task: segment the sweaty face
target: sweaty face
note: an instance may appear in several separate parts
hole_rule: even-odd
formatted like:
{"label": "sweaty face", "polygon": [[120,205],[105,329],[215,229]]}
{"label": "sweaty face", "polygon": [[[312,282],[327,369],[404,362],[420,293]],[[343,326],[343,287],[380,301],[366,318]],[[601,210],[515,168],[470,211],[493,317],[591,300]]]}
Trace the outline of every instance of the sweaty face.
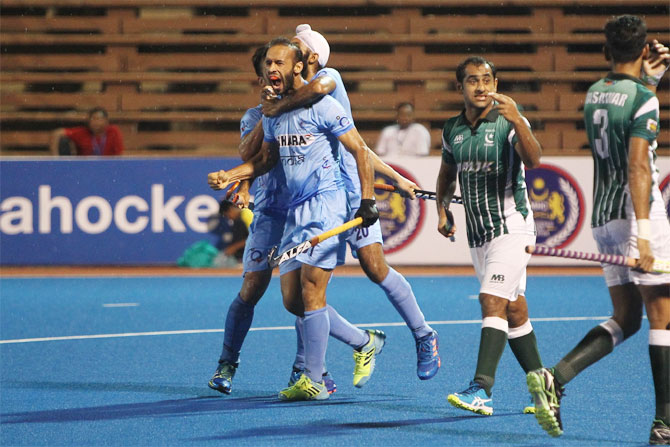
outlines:
{"label": "sweaty face", "polygon": [[295,75],[299,74],[301,67],[296,67],[296,61],[294,59],[295,52],[288,47],[283,45],[276,45],[268,49],[265,61],[265,67],[269,84],[277,94],[283,94],[293,87]]}
{"label": "sweaty face", "polygon": [[303,61],[304,67],[302,73],[303,77],[307,79],[309,77],[308,68],[308,61],[312,54],[311,50],[297,37],[293,37],[290,42],[299,47],[302,53],[303,57]]}
{"label": "sweaty face", "polygon": [[96,112],[90,117],[89,122],[89,127],[94,134],[99,134],[103,133],[106,128],[108,124],[108,120],[102,112]]}
{"label": "sweaty face", "polygon": [[466,105],[471,107],[483,109],[487,107],[493,100],[487,93],[497,91],[497,81],[494,77],[489,64],[477,65],[470,64],[465,67],[465,76],[462,83],[458,85],[462,91]]}

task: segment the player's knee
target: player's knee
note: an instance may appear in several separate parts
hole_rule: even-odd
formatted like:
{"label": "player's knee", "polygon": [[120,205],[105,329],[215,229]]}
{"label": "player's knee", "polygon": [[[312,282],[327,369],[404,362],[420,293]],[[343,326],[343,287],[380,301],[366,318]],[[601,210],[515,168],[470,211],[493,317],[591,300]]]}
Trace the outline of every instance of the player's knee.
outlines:
{"label": "player's knee", "polygon": [[369,251],[363,253],[367,253],[361,256],[359,251],[359,260],[361,267],[369,279],[375,283],[379,284],[385,279],[389,272],[389,268],[382,254],[381,256],[374,251]]}
{"label": "player's knee", "polygon": [[636,314],[634,313],[625,315],[621,321],[618,321],[619,324],[623,333],[624,340],[630,337],[636,333],[641,328],[642,320],[642,314]]}

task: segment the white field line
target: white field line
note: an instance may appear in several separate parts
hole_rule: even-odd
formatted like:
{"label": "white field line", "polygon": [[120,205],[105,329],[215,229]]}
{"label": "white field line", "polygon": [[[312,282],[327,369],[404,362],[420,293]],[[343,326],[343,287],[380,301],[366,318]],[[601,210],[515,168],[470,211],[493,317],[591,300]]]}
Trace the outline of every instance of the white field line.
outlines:
{"label": "white field line", "polygon": [[130,307],[138,307],[140,303],[106,303],[102,305],[102,306],[106,308],[111,308]]}
{"label": "white field line", "polygon": [[[223,333],[224,329],[196,329],[192,330],[161,331],[107,334],[82,335],[18,339],[0,340],[0,344],[10,344],[57,341],[99,339],[150,336],[216,333]],[[549,322],[572,321],[601,320],[607,320],[610,316],[584,316],[582,317],[563,317],[531,318],[531,322]],[[429,321],[428,324],[435,325],[481,324],[481,320],[444,320],[440,321]],[[405,326],[405,322],[395,322],[391,323],[379,323],[357,324],[354,326],[363,327],[392,327]],[[260,327],[250,329],[250,331],[269,331],[294,330],[294,325],[290,326]]]}

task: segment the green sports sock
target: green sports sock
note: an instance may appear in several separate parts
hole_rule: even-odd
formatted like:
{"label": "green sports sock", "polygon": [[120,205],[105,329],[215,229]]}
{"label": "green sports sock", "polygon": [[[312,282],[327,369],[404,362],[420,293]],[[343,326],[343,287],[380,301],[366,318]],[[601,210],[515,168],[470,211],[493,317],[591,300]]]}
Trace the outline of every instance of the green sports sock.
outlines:
{"label": "green sports sock", "polygon": [[543,367],[537,344],[536,337],[533,330],[531,332],[520,337],[510,338],[508,339],[508,343],[518,362],[525,372],[526,373]]}
{"label": "green sports sock", "polygon": [[565,385],[583,370],[607,355],[613,350],[614,344],[612,337],[608,331],[600,325],[591,329],[572,351],[571,351],[562,359],[558,363],[555,367],[555,372],[554,376],[560,385]]}
{"label": "green sports sock", "polygon": [[[649,344],[649,352],[653,379],[655,392],[656,410],[656,419],[663,420],[666,425],[670,425],[670,346],[658,345]],[[657,331],[660,332],[667,332],[665,331]]]}
{"label": "green sports sock", "polygon": [[478,358],[474,381],[480,384],[485,390],[490,397],[495,378],[495,373],[507,341],[507,332],[491,327],[483,327],[481,331],[481,335]]}

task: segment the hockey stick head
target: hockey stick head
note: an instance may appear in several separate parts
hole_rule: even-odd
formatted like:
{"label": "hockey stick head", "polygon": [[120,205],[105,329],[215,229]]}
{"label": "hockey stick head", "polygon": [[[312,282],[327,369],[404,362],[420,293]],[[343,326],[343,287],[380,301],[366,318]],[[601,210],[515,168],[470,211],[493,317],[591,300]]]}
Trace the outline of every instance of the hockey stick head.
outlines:
{"label": "hockey stick head", "polygon": [[278,246],[273,246],[269,252],[267,262],[268,262],[268,266],[272,269],[279,265],[279,263],[281,256],[276,256],[276,255],[278,251]]}

